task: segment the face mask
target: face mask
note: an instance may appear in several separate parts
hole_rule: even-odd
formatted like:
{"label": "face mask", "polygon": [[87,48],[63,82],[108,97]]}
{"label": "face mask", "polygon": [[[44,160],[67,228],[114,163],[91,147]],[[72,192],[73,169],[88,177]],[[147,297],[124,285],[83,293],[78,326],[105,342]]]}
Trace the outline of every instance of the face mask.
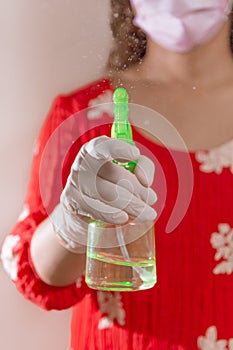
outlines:
{"label": "face mask", "polygon": [[221,28],[231,10],[233,1],[227,0],[131,0],[132,5],[136,11],[136,15],[134,19],[134,24],[139,27],[156,42],[163,47],[169,50],[177,52],[185,52],[189,51],[196,46],[207,42],[215,36]]}

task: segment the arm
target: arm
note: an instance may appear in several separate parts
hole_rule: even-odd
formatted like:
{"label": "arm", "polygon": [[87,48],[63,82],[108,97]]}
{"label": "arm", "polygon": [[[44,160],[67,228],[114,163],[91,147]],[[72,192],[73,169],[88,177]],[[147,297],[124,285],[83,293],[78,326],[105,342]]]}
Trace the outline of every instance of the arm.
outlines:
{"label": "arm", "polygon": [[83,274],[85,267],[85,261],[86,257],[85,254],[78,254],[71,252],[63,247],[59,242],[50,220],[48,218],[41,223],[34,233],[31,244],[31,256],[34,267],[37,273],[44,282],[50,285],[57,286],[64,286],[75,282]]}
{"label": "arm", "polygon": [[[37,145],[34,153],[30,179],[26,197],[24,201],[24,209],[17,222],[9,234],[5,239],[1,248],[1,259],[4,267],[7,272],[19,291],[23,296],[44,309],[48,310],[55,309],[59,310],[68,308],[72,306],[82,299],[87,292],[87,288],[83,277],[78,279],[78,284],[75,280],[84,270],[84,255],[75,255],[64,249],[58,242],[48,219],[48,212],[45,208],[41,193],[39,174],[41,162],[45,147],[51,135],[58,126],[75,111],[76,104],[74,110],[70,110],[70,103],[66,102],[66,98],[58,97],[54,102],[44,123],[37,141]],[[56,190],[56,179],[57,177],[56,166],[59,162],[59,149],[56,144],[52,151],[53,159],[45,164],[45,185],[48,195],[45,199],[50,206],[51,211],[56,206],[59,200],[59,194]],[[74,272],[62,281],[56,279],[57,273],[63,264],[64,260],[68,261],[67,272],[72,264]],[[65,181],[72,163],[72,158],[66,165]],[[38,265],[38,261],[40,257],[44,257],[42,263],[46,264],[42,266]],[[77,145],[77,149],[74,153],[79,149],[80,145]],[[31,251],[31,243],[33,240],[33,246]],[[50,268],[47,264],[51,264]]]}

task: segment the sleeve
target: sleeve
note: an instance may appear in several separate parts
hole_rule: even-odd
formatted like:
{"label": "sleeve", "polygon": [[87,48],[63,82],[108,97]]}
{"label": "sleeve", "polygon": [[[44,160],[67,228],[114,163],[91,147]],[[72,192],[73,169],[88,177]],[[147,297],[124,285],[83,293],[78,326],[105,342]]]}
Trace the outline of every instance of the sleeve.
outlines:
{"label": "sleeve", "polygon": [[[83,278],[69,286],[61,287],[50,286],[43,282],[36,273],[30,257],[30,244],[33,234],[37,227],[48,215],[49,211],[53,209],[60,196],[56,188],[57,184],[57,172],[61,161],[59,152],[62,135],[56,138],[45,158],[46,148],[50,140],[64,120],[69,117],[69,109],[65,108],[64,101],[65,97],[57,97],[54,102],[43,125],[35,146],[30,179],[27,192],[24,203],[24,208],[16,224],[10,233],[5,239],[1,251],[1,258],[4,268],[20,292],[28,299],[44,309],[49,310],[54,309],[59,310],[68,308],[72,306],[82,299],[88,289]],[[41,163],[43,163],[43,170],[41,176]],[[42,183],[44,190],[41,190],[41,183]],[[70,172],[65,168],[67,174]]]}

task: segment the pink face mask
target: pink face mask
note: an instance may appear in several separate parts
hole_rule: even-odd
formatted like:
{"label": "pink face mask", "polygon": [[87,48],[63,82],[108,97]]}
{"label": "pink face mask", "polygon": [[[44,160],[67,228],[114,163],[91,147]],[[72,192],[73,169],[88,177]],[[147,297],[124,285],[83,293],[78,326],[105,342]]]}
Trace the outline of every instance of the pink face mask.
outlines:
{"label": "pink face mask", "polygon": [[185,52],[189,51],[194,47],[209,41],[216,35],[222,26],[231,10],[232,6],[232,0],[131,0],[132,5],[136,11],[136,15],[134,20],[134,24],[139,27],[156,42],[160,45],[169,50],[177,52]]}

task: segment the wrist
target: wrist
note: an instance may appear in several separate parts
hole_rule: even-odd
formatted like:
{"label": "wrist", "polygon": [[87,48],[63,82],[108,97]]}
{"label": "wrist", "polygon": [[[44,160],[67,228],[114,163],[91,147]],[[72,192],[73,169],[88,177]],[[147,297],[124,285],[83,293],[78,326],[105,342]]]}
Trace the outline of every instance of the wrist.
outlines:
{"label": "wrist", "polygon": [[56,232],[54,229],[56,237],[60,245],[63,247],[67,250],[73,253],[78,254],[85,254],[86,252],[86,245],[78,244],[62,234],[60,233],[62,232]]}
{"label": "wrist", "polygon": [[77,215],[74,215],[67,212],[62,205],[63,204],[58,204],[53,211],[50,216],[50,220],[53,227],[54,232],[59,243],[61,245],[67,250],[73,253],[78,254],[84,254],[86,251],[87,232],[88,228],[88,223],[81,219],[83,218],[78,219]]}

